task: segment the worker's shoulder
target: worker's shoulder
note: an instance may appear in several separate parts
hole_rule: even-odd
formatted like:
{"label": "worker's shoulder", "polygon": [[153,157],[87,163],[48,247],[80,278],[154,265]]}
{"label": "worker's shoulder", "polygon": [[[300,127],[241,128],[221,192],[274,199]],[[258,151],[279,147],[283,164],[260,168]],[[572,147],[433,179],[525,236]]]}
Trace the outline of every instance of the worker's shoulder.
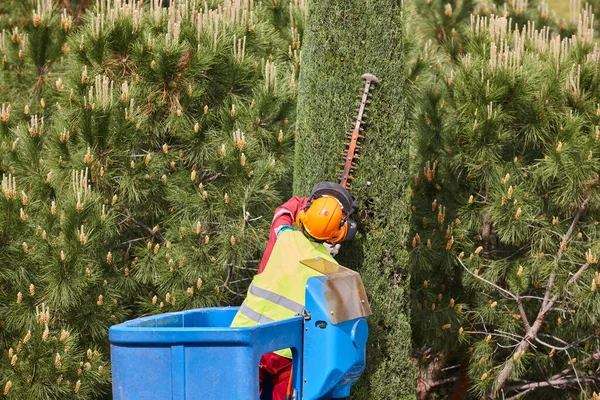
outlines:
{"label": "worker's shoulder", "polygon": [[277,211],[278,210],[283,209],[287,210],[291,212],[295,215],[299,209],[304,208],[308,200],[309,199],[305,197],[293,196],[280,206],[277,208],[276,213]]}
{"label": "worker's shoulder", "polygon": [[286,229],[283,229],[278,232],[277,238],[277,242],[297,243],[298,245],[302,244],[303,245],[310,243],[315,243],[308,238],[303,232],[295,227],[285,226]]}
{"label": "worker's shoulder", "polygon": [[278,238],[282,235],[281,234],[287,231],[292,231],[294,228],[292,226],[285,224],[284,224],[274,228],[274,232],[277,238]]}
{"label": "worker's shoulder", "polygon": [[283,225],[277,228],[277,234],[278,242],[284,235],[286,239],[287,239],[291,238],[295,236],[301,237],[305,237],[303,233],[296,229],[292,226],[288,225]]}

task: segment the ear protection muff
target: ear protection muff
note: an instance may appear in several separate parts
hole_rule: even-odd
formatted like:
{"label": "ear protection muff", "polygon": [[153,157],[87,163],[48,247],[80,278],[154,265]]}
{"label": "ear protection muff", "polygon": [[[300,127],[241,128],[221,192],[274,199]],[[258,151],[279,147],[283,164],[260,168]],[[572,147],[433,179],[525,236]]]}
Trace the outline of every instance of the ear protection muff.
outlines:
{"label": "ear protection muff", "polygon": [[327,242],[332,243],[340,243],[349,241],[353,240],[356,234],[358,227],[356,221],[350,218],[346,217],[341,225],[339,230],[337,234],[331,237]]}

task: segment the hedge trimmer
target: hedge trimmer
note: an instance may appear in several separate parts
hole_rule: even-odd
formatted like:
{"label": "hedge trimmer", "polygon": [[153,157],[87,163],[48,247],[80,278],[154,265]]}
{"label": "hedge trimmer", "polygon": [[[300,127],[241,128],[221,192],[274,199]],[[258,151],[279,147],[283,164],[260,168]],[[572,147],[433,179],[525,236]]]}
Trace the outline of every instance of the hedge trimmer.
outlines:
{"label": "hedge trimmer", "polygon": [[340,185],[348,190],[352,189],[347,183],[355,178],[351,175],[357,167],[356,162],[359,157],[357,153],[362,147],[360,141],[365,138],[362,134],[367,116],[366,112],[369,102],[371,84],[380,82],[375,75],[368,73],[362,74],[363,84],[363,88],[360,105],[357,111],[356,121],[353,131],[346,133],[350,140],[346,145],[349,147],[342,153],[345,162],[338,164],[344,168],[339,175]]}

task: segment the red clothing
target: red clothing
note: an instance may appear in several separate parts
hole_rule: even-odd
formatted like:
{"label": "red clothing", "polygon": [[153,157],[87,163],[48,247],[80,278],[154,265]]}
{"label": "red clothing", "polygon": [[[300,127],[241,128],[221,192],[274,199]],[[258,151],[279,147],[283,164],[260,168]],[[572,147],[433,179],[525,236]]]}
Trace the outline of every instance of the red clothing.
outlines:
{"label": "red clothing", "polygon": [[[278,355],[274,353],[268,353],[262,356],[259,367],[259,375],[261,395],[261,400],[285,400],[289,381],[292,364],[292,360]],[[298,212],[305,207],[308,199],[295,196],[275,210],[274,217],[271,224],[269,241],[268,242],[261,261],[258,272],[260,274],[265,268],[274,246],[281,227],[286,226],[293,226]]]}
{"label": "red clothing", "polygon": [[292,360],[278,355],[274,353],[268,353],[262,356],[259,366],[260,398],[262,400],[285,400],[289,383],[292,365]]}
{"label": "red clothing", "polygon": [[260,274],[265,268],[268,260],[271,254],[277,238],[278,229],[285,225],[289,226],[293,226],[297,215],[300,210],[304,208],[309,198],[303,198],[296,196],[294,196],[275,210],[274,217],[271,224],[269,240],[260,263],[258,273]]}

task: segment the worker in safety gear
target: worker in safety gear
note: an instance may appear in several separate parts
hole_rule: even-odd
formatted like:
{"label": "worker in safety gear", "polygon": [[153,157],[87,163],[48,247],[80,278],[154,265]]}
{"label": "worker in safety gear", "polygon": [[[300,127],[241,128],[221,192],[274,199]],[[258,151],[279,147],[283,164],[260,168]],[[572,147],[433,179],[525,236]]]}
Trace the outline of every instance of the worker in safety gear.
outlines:
{"label": "worker in safety gear", "polygon": [[[314,186],[308,198],[294,197],[276,209],[271,226],[269,241],[260,264],[258,272],[250,286],[246,297],[231,325],[233,327],[245,327],[290,318],[304,313],[306,281],[311,277],[323,275],[299,262],[302,260],[320,257],[337,264],[330,252],[337,253],[340,243],[354,239],[358,224],[350,217],[358,210],[357,203],[342,185],[330,182],[323,182]],[[292,355],[290,348],[263,355],[259,368],[259,375],[262,400],[285,400],[291,378]]]}

